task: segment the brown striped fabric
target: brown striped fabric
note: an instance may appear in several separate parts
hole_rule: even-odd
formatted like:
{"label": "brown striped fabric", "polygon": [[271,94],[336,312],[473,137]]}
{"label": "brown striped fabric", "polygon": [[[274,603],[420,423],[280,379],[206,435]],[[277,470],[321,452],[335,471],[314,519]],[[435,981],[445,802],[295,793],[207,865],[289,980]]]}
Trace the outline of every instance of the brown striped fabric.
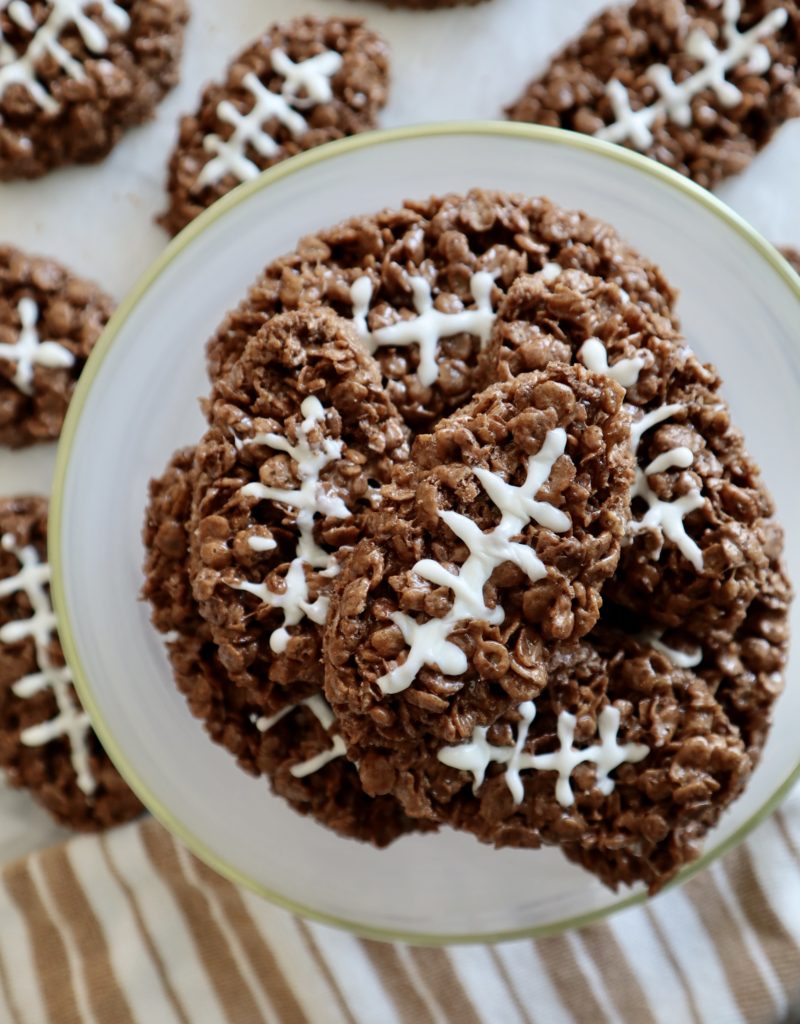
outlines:
{"label": "brown striped fabric", "polygon": [[477,946],[425,949],[364,940],[299,920],[228,883],[194,858],[152,820],[129,825],[105,837],[80,837],[5,867],[0,886],[0,1024],[450,1024],[760,1024],[784,1024],[800,1018],[800,791],[746,842],[683,887],[578,932],[493,947]]}

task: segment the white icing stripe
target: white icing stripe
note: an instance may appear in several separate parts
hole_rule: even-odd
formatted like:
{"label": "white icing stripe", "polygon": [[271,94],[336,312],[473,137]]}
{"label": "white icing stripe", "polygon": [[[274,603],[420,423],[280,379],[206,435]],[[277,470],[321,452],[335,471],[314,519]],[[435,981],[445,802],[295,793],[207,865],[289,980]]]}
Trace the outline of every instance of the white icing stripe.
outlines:
{"label": "white icing stripe", "polygon": [[278,546],[274,539],[255,535],[249,537],[247,542],[251,550],[258,552],[267,552],[273,550]]}
{"label": "white icing stripe", "polygon": [[270,53],[273,70],[285,78],[280,94],[269,90],[253,71],[245,75],[241,83],[253,97],[254,105],[245,115],[229,100],[220,101],[216,115],[224,122],[233,126],[234,131],[227,141],[215,133],[204,137],[203,146],[215,156],[203,166],[193,187],[197,190],[216,183],[229,174],[241,181],[251,180],[259,175],[261,169],[246,154],[248,145],[267,160],[278,155],[281,148],[274,138],[264,130],[265,122],[275,119],[288,130],[294,138],[300,138],[308,129],[308,122],[296,108],[305,109],[331,100],[333,95],[331,79],[342,66],[343,58],[338,52],[326,50],[303,62],[295,63],[279,48]]}
{"label": "white icing stripe", "polygon": [[309,106],[330,102],[333,96],[331,78],[342,68],[343,58],[339,52],[326,50],[300,63],[294,63],[282,49],[276,48],[270,54],[273,70],[285,79],[281,94],[296,106],[305,105]]}
{"label": "white icing stripe", "polygon": [[652,529],[659,531],[671,541],[692,564],[699,573],[703,570],[704,560],[702,551],[696,543],[686,532],[683,520],[691,513],[703,507],[705,501],[699,489],[694,487],[685,495],[670,502],[661,501],[650,487],[644,472],[637,468],[636,479],[631,492],[631,499],[639,497],[646,501],[649,507],[643,518],[637,521],[631,521],[629,528],[632,533],[637,533]]}
{"label": "white icing stripe", "polygon": [[653,630],[646,630],[639,634],[638,638],[641,643],[650,647],[667,657],[673,666],[682,669],[694,668],[702,662],[703,658],[702,648],[696,647],[688,651],[675,649],[662,641],[663,631]]}
{"label": "white icing stripe", "polygon": [[[312,448],[310,438],[318,424],[325,423],[325,410],[316,397],[310,395],[302,402],[301,411],[304,418],[299,426],[297,443],[293,446],[285,436],[273,433],[256,434],[239,446],[258,444],[287,453],[295,463],[301,487],[292,490],[265,486],[257,482],[243,485],[241,494],[257,499],[278,502],[298,511],[295,522],[298,533],[296,552],[284,579],[284,591],[278,594],[263,583],[258,584],[245,581],[230,584],[234,589],[252,594],[268,605],[282,609],[285,622],[270,635],[270,647],[276,654],[285,651],[289,641],[288,627],[299,624],[305,616],[318,624],[324,624],[328,608],[328,598],[324,594],[311,602],[305,568],[320,570],[329,577],[336,572],[331,555],[318,546],[313,535],[315,514],[342,519],[349,517],[350,513],[344,501],[320,481],[320,473],[328,465],[342,456],[343,442],[324,437]],[[254,550],[269,551],[277,545],[259,546],[253,542],[270,543],[266,538],[250,537],[249,546]]]}
{"label": "white icing stripe", "polygon": [[644,359],[642,355],[637,353],[634,357],[618,360],[613,367],[609,367],[607,350],[601,341],[595,337],[586,341],[578,352],[578,357],[589,371],[606,375],[627,389],[634,386],[644,365]]}
{"label": "white icing stripe", "polygon": [[[660,532],[677,547],[698,572],[702,572],[704,565],[703,553],[695,541],[687,534],[684,523],[685,516],[703,507],[705,502],[699,488],[694,487],[681,497],[669,502],[659,499],[650,486],[647,476],[674,467],[687,468],[692,465],[694,457],[690,449],[682,446],[666,452],[654,459],[645,470],[637,466],[635,480],[630,493],[631,501],[641,497],[649,507],[642,520],[630,522],[629,529],[633,534],[652,529]],[[634,425],[631,431],[631,443],[635,454],[643,432],[684,409],[682,405],[673,404],[659,408],[646,415]]]}
{"label": "white icing stripe", "polygon": [[[704,561],[701,549],[685,531],[684,518],[704,506],[704,501],[700,489],[695,487],[685,495],[671,502],[661,501],[649,485],[648,476],[675,468],[687,469],[693,464],[694,454],[686,446],[679,446],[655,457],[645,469],[637,466],[635,480],[630,493],[631,502],[638,497],[647,502],[648,510],[640,521],[632,520],[628,526],[629,532],[636,533],[648,530],[656,530],[676,545],[698,572],[703,571]],[[577,355],[591,371],[607,374],[627,388],[635,384],[643,364],[640,357],[620,361],[609,369],[606,350],[598,339],[590,339],[582,347]],[[637,456],[643,433],[684,410],[684,406],[677,403],[662,406],[644,415],[631,426],[630,438],[631,450]],[[659,548],[654,557],[661,556]]]}
{"label": "white icing stripe", "polygon": [[91,770],[87,738],[90,727],[89,717],[79,706],[71,690],[72,677],[68,667],[54,665],[47,650],[58,625],[46,588],[50,580],[50,564],[40,562],[36,549],[31,546],[20,548],[11,534],[5,534],[0,542],[3,548],[17,557],[20,567],[18,574],[0,581],[0,600],[19,592],[26,594],[34,614],[23,620],[13,620],[0,627],[0,643],[15,644],[29,637],[33,640],[39,670],[17,681],[12,688],[16,696],[26,699],[49,688],[52,692],[58,708],[58,714],[54,719],[23,729],[20,734],[21,743],[28,746],[39,746],[65,736],[70,744],[72,764],[79,788],[87,795],[92,795],[96,786]]}
{"label": "white icing stripe", "polygon": [[480,271],[472,275],[470,288],[476,307],[453,313],[446,313],[436,309],[428,281],[420,276],[410,277],[409,282],[417,315],[411,318],[403,319],[370,332],[367,325],[367,316],[372,295],[372,285],[368,276],[357,279],[351,287],[351,299],[353,307],[353,321],[362,342],[371,354],[383,346],[403,347],[415,344],[419,347],[419,363],[416,374],[422,385],[428,387],[436,382],[439,372],[437,357],[441,340],[464,332],[479,337],[482,348],[488,343],[496,315],[492,308],[491,293],[494,281],[490,272]]}
{"label": "white icing stripe", "polygon": [[51,57],[67,75],[77,80],[85,80],[84,68],[59,41],[62,30],[72,23],[76,26],[87,49],[94,54],[105,53],[108,48],[108,38],[102,28],[85,13],[86,8],[99,8],[103,17],[118,31],[125,32],[130,26],[130,18],[127,12],[112,0],[49,0],[50,13],[39,28],[29,5],[23,0],[12,0],[7,9],[10,18],[23,29],[33,33],[25,52],[19,56],[0,36],[0,99],[10,85],[22,84],[40,108],[49,113],[57,113],[60,106],[37,79],[37,68],[43,58]]}
{"label": "white icing stripe", "polygon": [[73,366],[75,361],[73,354],[65,347],[55,341],[40,341],[37,326],[39,311],[37,304],[31,298],[22,298],[17,306],[21,327],[17,342],[13,344],[0,343],[0,361],[4,360],[17,364],[12,381],[16,388],[23,393],[29,395],[33,393],[34,366],[39,365],[49,368],[68,368]]}
{"label": "white icing stripe", "polygon": [[651,461],[644,471],[647,476],[667,471],[672,468],[688,468],[693,464],[694,458],[694,454],[688,447],[680,446],[663,453]]}
{"label": "white icing stripe", "polygon": [[530,727],[535,718],[536,710],[534,701],[525,701],[517,707],[520,717],[515,746],[494,747],[487,739],[488,727],[477,727],[468,743],[443,748],[437,754],[439,761],[453,768],[470,772],[473,776],[473,793],[477,793],[483,783],[489,763],[506,764],[505,781],[516,805],[520,805],[524,796],[524,786],[519,773],[525,770],[555,771],[558,775],[555,795],[559,804],[565,808],[575,803],[570,781],[574,768],[584,763],[595,763],[597,770],[595,786],[607,797],[613,790],[615,784],[609,774],[623,763],[638,763],[648,755],[650,749],[643,744],[629,743],[620,746],[617,737],[620,721],[620,712],[611,705],[604,708],[598,719],[600,743],[581,750],[574,748],[576,718],[571,714],[562,710],[558,720],[559,749],[551,753],[532,755],[524,751]]}
{"label": "white icing stripe", "polygon": [[702,29],[696,28],[689,33],[684,53],[703,64],[700,70],[680,83],[675,83],[670,68],[662,64],[652,65],[645,74],[659,92],[659,99],[650,106],[634,111],[631,106],[628,91],[617,79],[612,79],[605,88],[614,112],[615,121],[596,132],[596,137],[617,143],[628,142],[640,151],[648,149],[653,142],[652,126],[659,120],[665,118],[683,127],[691,125],[693,116],[691,100],[705,90],[711,89],[722,107],[729,108],[737,105],[742,99],[741,91],[725,75],[747,59],[747,70],[754,74],[763,74],[771,68],[772,60],[769,51],[760,41],[782,29],[788,21],[787,9],[775,8],[745,33],[741,33],[737,25],[741,14],[741,0],[724,0],[722,34],[727,48],[720,50]]}
{"label": "white icing stripe", "polygon": [[643,434],[653,427],[684,410],[684,406],[679,403],[662,406],[644,415],[631,425],[631,448],[635,454],[637,451]]}
{"label": "white icing stripe", "polygon": [[535,496],[548,478],[556,462],[565,453],[567,436],[562,427],[549,431],[539,452],[529,457],[526,481],[520,486],[513,486],[487,470],[473,470],[483,488],[502,513],[500,523],[486,534],[469,517],[450,511],[440,511],[439,516],[469,549],[470,555],[455,574],[429,558],[416,563],[412,571],[425,580],[453,590],[454,604],[445,616],[419,623],[403,612],[394,612],[391,616],[410,648],[403,663],[396,666],[377,681],[383,694],[401,692],[409,687],[423,665],[435,665],[444,675],[459,675],[467,670],[467,660],[463,651],[447,639],[456,625],[467,620],[481,620],[495,626],[503,622],[505,612],[501,606],[491,609],[486,606],[483,591],[494,570],[506,562],[513,562],[534,582],[546,576],[546,569],[530,545],[512,542],[511,538],[522,533],[532,520],[557,533],[569,529],[570,519],[564,512],[547,503],[535,500]]}
{"label": "white icing stripe", "polygon": [[[332,711],[322,695],[316,694],[296,704],[288,706],[271,717],[251,716],[251,720],[260,732],[265,733],[291,712],[302,706],[307,707],[314,715],[326,733],[333,724],[335,719]],[[337,734],[331,736],[332,746],[311,758],[292,767],[289,773],[296,778],[304,778],[316,772],[329,763],[345,754],[346,748],[341,736]]]}

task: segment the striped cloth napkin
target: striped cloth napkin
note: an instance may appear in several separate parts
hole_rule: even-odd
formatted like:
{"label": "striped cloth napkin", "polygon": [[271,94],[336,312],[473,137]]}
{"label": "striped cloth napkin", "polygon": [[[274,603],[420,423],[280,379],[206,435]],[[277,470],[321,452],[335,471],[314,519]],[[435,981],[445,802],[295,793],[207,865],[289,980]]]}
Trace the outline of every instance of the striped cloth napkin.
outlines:
{"label": "striped cloth napkin", "polygon": [[182,848],[153,819],[139,822],[102,837],[79,837],[6,866],[0,887],[0,1021],[15,1024],[440,1024],[509,1024],[583,1022],[757,1024],[800,1020],[800,789],[744,844],[684,887],[583,930],[537,941],[427,949],[365,941],[295,917],[222,880]]}

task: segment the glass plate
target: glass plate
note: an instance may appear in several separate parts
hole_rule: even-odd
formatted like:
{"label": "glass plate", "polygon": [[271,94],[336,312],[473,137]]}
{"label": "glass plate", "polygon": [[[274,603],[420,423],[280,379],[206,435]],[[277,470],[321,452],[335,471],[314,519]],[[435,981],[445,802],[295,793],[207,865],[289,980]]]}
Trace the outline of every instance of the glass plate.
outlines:
{"label": "glass plate", "polygon": [[[557,930],[624,906],[642,893],[613,893],[554,851],[495,850],[447,830],[434,837],[405,837],[384,852],[342,839],[293,812],[208,739],[173,684],[161,640],[149,623],[147,607],[138,600],[143,552],[140,534],[149,478],[161,472],[174,448],[196,441],[203,427],[197,398],[208,390],[203,359],[206,339],[268,261],[294,247],[300,236],[346,217],[437,193],[479,186],[542,195],[605,219],[662,268],[681,290],[680,311],[691,346],[721,367],[727,396],[788,527],[787,552],[792,576],[800,566],[800,533],[793,518],[800,502],[800,476],[792,467],[790,439],[800,437],[800,282],[774,250],[710,194],[636,154],[582,136],[523,125],[490,123],[429,126],[371,134],[317,149],[280,165],[223,199],[175,240],[118,310],[82,377],[61,442],[50,542],[62,636],[80,692],[107,750],[147,806],[195,852],[219,871],[287,907],[368,934],[426,942],[481,940]],[[708,839],[704,863],[740,838],[783,795],[797,769],[800,684],[792,675],[761,762],[747,790]]]}

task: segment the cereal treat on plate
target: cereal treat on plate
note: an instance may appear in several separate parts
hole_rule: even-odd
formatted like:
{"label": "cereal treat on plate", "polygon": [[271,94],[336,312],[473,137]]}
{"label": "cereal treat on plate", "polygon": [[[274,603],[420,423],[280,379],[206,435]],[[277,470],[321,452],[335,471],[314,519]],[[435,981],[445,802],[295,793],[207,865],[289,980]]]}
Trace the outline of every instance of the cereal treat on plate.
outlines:
{"label": "cereal treat on plate", "polygon": [[739,734],[705,684],[693,672],[675,667],[665,654],[633,638],[602,627],[583,642],[554,651],[547,666],[548,684],[537,698],[518,703],[487,727],[478,727],[463,741],[441,748],[426,783],[438,800],[445,820],[495,846],[535,847],[558,844],[566,855],[600,877],[610,887],[642,881],[655,893],[685,864],[698,857],[704,836],[748,780],[752,765]]}
{"label": "cereal treat on plate", "polygon": [[48,505],[45,498],[21,497],[0,500],[0,764],[12,785],[27,788],[60,824],[79,830],[105,829],[136,817],[143,809],[103,750],[77,698],[57,635],[57,624],[49,593],[50,572],[46,551]]}
{"label": "cereal treat on plate", "polygon": [[328,593],[337,569],[337,551],[357,541],[363,520],[394,465],[408,460],[407,432],[382,386],[377,364],[362,347],[351,324],[325,309],[278,315],[258,329],[239,360],[218,383],[216,399],[209,408],[210,429],[200,441],[195,458],[196,479],[190,528],[192,552],[190,571],[193,595],[219,649],[219,657],[232,680],[268,703],[274,690],[290,692],[294,700],[316,693],[322,685],[321,637],[328,606]]}
{"label": "cereal treat on plate", "polygon": [[241,306],[229,315],[209,345],[210,373],[214,379],[239,358],[251,334],[278,311],[324,305],[353,322],[362,343],[378,359],[390,398],[412,431],[424,430],[466,402],[489,382],[483,357],[501,300],[519,275],[539,271],[547,276],[558,275],[563,268],[578,268],[619,285],[634,302],[670,317],[675,294],[657,267],[640,256],[607,225],[584,214],[561,209],[548,200],[474,189],[466,195],[436,197],[370,216],[356,217],[301,241],[296,251],[270,263]]}
{"label": "cereal treat on plate", "polygon": [[387,97],[389,65],[387,44],[358,19],[305,17],[269,27],[259,39],[232,60],[224,81],[206,86],[196,113],[182,118],[177,145],[170,159],[168,179],[169,207],[159,220],[172,235],[177,233],[197,215],[241,182],[257,177],[260,172],[289,157],[333,140],[377,127],[377,116]]}
{"label": "cereal treat on plate", "polygon": [[633,148],[711,188],[726,177],[741,171],[786,119],[800,115],[800,9],[796,0],[637,0],[632,6],[609,7],[590,23],[581,36],[565,48],[507,111],[509,118],[570,129]]}
{"label": "cereal treat on plate", "polygon": [[35,178],[60,165],[101,160],[112,148],[127,128],[150,119],[163,95],[175,85],[188,9],[184,0],[16,0],[0,3],[0,179]]}
{"label": "cereal treat on plate", "polygon": [[721,380],[712,367],[702,366],[666,320],[636,307],[615,287],[570,270],[548,282],[538,274],[518,279],[500,308],[488,355],[502,378],[551,362],[575,359],[600,372],[606,372],[626,387],[626,400],[634,418],[632,440],[637,452],[637,475],[632,494],[632,516],[617,573],[604,589],[605,604],[616,603],[631,632],[647,632],[656,644],[663,638],[687,651],[680,667],[698,669],[743,735],[751,755],[756,756],[766,734],[772,705],[782,687],[788,640],[788,608],[792,594],[782,561],[783,533],[773,518],[773,504],[720,393]]}
{"label": "cereal treat on plate", "polygon": [[16,447],[58,438],[77,379],[91,351],[113,310],[113,301],[93,284],[75,277],[54,261],[27,255],[9,246],[0,246],[0,444]]}
{"label": "cereal treat on plate", "polygon": [[301,813],[308,814],[337,833],[384,846],[406,832],[432,828],[428,823],[415,823],[404,814],[399,803],[389,795],[371,799],[362,789],[356,768],[344,756],[344,747],[331,711],[319,689],[303,691],[297,696],[288,689],[273,692],[267,702],[231,682],[207,625],[198,612],[188,577],[189,540],[187,530],[195,484],[194,448],[177,451],[162,477],[152,482],[144,535],[147,557],[143,595],[151,602],[154,625],[166,635],[168,654],[175,680],[193,714],[202,720],[211,738],[234,754],[240,767],[251,774],[267,777],[273,791]]}
{"label": "cereal treat on plate", "polygon": [[556,366],[491,386],[415,442],[411,467],[399,467],[365,526],[366,536],[345,559],[334,584],[325,636],[325,689],[368,793],[395,793],[411,815],[439,820],[438,793],[426,785],[440,748],[467,739],[477,727],[488,727],[522,701],[535,699],[547,684],[548,651],[586,635],[598,621],[601,588],[616,568],[628,513],[632,468],[628,418],[619,384],[578,367]]}
{"label": "cereal treat on plate", "polygon": [[646,608],[653,629],[682,629],[693,643],[726,642],[743,621],[755,596],[767,586],[773,569],[770,550],[775,548],[772,502],[719,391],[721,382],[713,367],[702,365],[666,320],[634,308],[618,288],[569,271],[548,283],[539,275],[518,279],[501,307],[489,352],[501,378],[550,361],[574,359],[622,384],[633,419],[629,443],[637,461],[636,478],[631,492],[632,512],[618,570],[603,590],[603,597],[637,613]]}

